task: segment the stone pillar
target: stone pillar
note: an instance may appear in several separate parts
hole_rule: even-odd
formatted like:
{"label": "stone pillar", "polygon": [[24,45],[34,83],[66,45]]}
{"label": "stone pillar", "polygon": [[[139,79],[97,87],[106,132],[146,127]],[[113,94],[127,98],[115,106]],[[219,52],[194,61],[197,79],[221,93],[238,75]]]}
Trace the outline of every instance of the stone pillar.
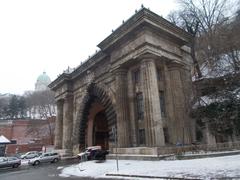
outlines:
{"label": "stone pillar", "polygon": [[164,64],[164,71],[165,83],[166,95],[166,99],[165,104],[166,102],[167,121],[166,123],[167,123],[169,134],[169,142],[175,144],[176,144],[176,138],[174,137],[175,131],[175,127],[174,129],[175,124],[174,120],[175,120],[174,108],[173,104],[174,100],[172,95],[171,80],[168,68],[166,64]]}
{"label": "stone pillar", "polygon": [[82,113],[81,108],[82,110],[82,100],[83,98],[77,94],[74,95],[73,105],[74,109],[73,107],[73,124],[72,128],[73,133],[72,134],[72,138],[73,154],[76,155],[79,153],[79,138],[80,122],[80,118]]}
{"label": "stone pillar", "polygon": [[130,143],[129,130],[129,116],[128,101],[128,97],[127,78],[127,70],[123,69],[118,69],[115,74],[116,78],[116,104],[117,124],[117,128],[118,146],[121,147],[129,147]]}
{"label": "stone pillar", "polygon": [[[174,64],[169,67],[169,71],[172,94],[175,118],[172,125],[174,130],[174,134],[172,134],[173,139],[173,143],[177,143],[177,142],[186,144],[190,143],[190,133],[189,128],[190,130],[190,124],[188,123],[189,119],[188,114],[187,116],[186,103],[184,93],[184,89],[182,79],[181,68],[178,64]],[[189,96],[191,95],[190,93]]]}
{"label": "stone pillar", "polygon": [[57,115],[55,125],[55,138],[54,143],[55,149],[60,149],[62,148],[62,144],[63,130],[63,100],[58,100],[57,103]]}
{"label": "stone pillar", "polygon": [[159,92],[158,88],[157,75],[155,62],[152,56],[148,55],[147,57],[147,55],[143,57],[141,64],[141,80],[143,93],[144,103],[144,119],[145,123],[146,141],[146,145],[151,147],[152,146],[161,146],[165,145],[164,139],[163,126],[160,107]]}
{"label": "stone pillar", "polygon": [[210,123],[206,122],[206,127],[205,131],[206,143],[209,145],[216,146],[216,139],[214,135],[213,136],[211,132],[210,131],[209,124]]}
{"label": "stone pillar", "polygon": [[63,141],[62,148],[64,149],[71,150],[72,148],[72,138],[73,120],[73,96],[70,95],[65,97],[63,108]]}
{"label": "stone pillar", "polygon": [[133,80],[132,73],[128,73],[128,91],[129,107],[130,123],[130,137],[131,145],[134,147],[138,146],[137,145],[137,129],[135,113],[135,102],[134,104],[135,98],[135,93],[133,85]]}
{"label": "stone pillar", "polygon": [[193,94],[192,79],[191,74],[190,67],[186,66],[185,67],[181,66],[180,70],[181,76],[181,80],[183,89],[184,101],[185,102],[184,117],[185,136],[185,143],[189,143],[188,144],[195,141],[196,139],[196,131],[195,126],[196,128],[195,122],[194,120],[190,118],[191,102],[192,97],[193,99]]}

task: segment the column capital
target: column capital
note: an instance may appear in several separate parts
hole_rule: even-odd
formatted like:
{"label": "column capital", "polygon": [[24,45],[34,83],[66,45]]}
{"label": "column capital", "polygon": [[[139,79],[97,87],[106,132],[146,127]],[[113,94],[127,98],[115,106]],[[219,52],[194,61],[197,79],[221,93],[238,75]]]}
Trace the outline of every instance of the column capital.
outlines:
{"label": "column capital", "polygon": [[56,102],[57,105],[62,105],[64,103],[64,99],[58,99]]}
{"label": "column capital", "polygon": [[123,68],[119,68],[115,70],[114,73],[116,75],[126,75],[128,71],[127,69]]}
{"label": "column capital", "polygon": [[66,101],[72,99],[73,99],[73,94],[71,93],[67,93],[69,94],[66,94],[62,100]]}
{"label": "column capital", "polygon": [[168,70],[172,71],[173,70],[180,70],[178,69],[182,68],[184,67],[180,64],[175,63],[171,63],[167,65]]}
{"label": "column capital", "polygon": [[153,54],[147,53],[148,54],[144,54],[139,57],[139,58],[141,61],[142,62],[150,61],[154,61],[154,63],[157,58],[157,56]]}

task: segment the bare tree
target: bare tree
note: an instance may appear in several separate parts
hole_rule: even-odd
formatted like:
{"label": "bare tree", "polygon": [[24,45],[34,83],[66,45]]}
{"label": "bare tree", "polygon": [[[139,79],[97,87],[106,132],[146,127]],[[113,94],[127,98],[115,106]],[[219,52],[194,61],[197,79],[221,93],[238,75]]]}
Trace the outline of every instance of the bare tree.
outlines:
{"label": "bare tree", "polygon": [[56,113],[56,107],[54,99],[54,94],[52,91],[48,90],[44,91],[40,91],[28,92],[25,94],[27,103],[28,113],[29,111],[29,116],[34,118],[47,119],[47,117],[50,117],[55,115]]}
{"label": "bare tree", "polygon": [[[49,90],[44,90],[46,91],[41,91],[27,92],[25,93],[27,104],[28,112],[31,119],[42,119],[46,120],[47,130],[48,133],[51,138],[52,144],[53,142],[53,138],[52,138],[54,134],[53,124],[51,121],[51,117],[55,116],[56,114],[56,107],[54,98],[54,94],[53,92]],[[31,124],[30,122],[28,129],[28,133],[32,133],[34,134],[41,133],[41,128],[38,128],[38,127],[37,123],[32,122]],[[43,132],[46,132],[46,128],[45,131]]]}
{"label": "bare tree", "polygon": [[191,43],[191,50],[192,48],[191,55],[193,60],[194,68],[197,78],[202,78],[202,73],[199,66],[204,62],[207,62],[208,66],[213,67],[216,61],[220,60],[220,50],[218,42],[219,40],[219,36],[218,32],[220,27],[224,25],[224,23],[228,20],[227,15],[232,10],[228,9],[229,7],[230,1],[220,0],[179,0],[180,7],[181,7],[179,11],[173,12],[168,17],[170,21],[181,27],[193,35],[194,39]]}
{"label": "bare tree", "polygon": [[190,43],[191,51],[191,55],[193,62],[194,70],[194,74],[198,77],[196,78],[201,78],[202,76],[199,63],[196,56],[196,40],[197,34],[199,31],[199,23],[197,19],[192,17],[188,15],[188,12],[184,11],[174,11],[176,12],[171,12],[168,16],[168,18],[171,22],[185,30],[190,33],[193,37],[192,41]]}

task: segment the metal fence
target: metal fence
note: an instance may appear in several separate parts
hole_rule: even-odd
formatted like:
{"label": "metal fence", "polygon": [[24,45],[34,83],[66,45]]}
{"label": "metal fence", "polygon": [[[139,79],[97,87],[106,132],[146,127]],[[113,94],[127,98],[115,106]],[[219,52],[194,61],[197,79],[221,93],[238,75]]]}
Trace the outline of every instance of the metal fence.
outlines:
{"label": "metal fence", "polygon": [[167,147],[158,147],[158,155],[165,154],[181,154],[187,152],[197,153],[201,151],[207,151],[205,152],[214,151],[223,151],[236,150],[240,150],[240,141],[235,141],[237,142],[218,143],[211,145],[206,144],[192,145],[186,145]]}

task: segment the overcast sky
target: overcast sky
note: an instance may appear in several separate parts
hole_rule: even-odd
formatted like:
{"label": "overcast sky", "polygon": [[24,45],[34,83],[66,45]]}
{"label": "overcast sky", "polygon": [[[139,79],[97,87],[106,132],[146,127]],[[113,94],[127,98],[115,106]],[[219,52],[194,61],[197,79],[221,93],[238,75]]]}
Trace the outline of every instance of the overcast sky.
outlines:
{"label": "overcast sky", "polygon": [[6,93],[21,94],[25,91],[30,90],[34,90],[34,85],[38,76],[44,71],[48,74],[52,81],[69,66],[73,68],[77,66],[89,56],[93,54],[98,49],[97,45],[111,33],[112,29],[115,29],[122,24],[122,20],[126,20],[135,13],[135,9],[140,9],[142,4],[154,12],[165,17],[171,10],[178,9],[174,0],[85,0],[1,0],[0,5],[0,93]]}

